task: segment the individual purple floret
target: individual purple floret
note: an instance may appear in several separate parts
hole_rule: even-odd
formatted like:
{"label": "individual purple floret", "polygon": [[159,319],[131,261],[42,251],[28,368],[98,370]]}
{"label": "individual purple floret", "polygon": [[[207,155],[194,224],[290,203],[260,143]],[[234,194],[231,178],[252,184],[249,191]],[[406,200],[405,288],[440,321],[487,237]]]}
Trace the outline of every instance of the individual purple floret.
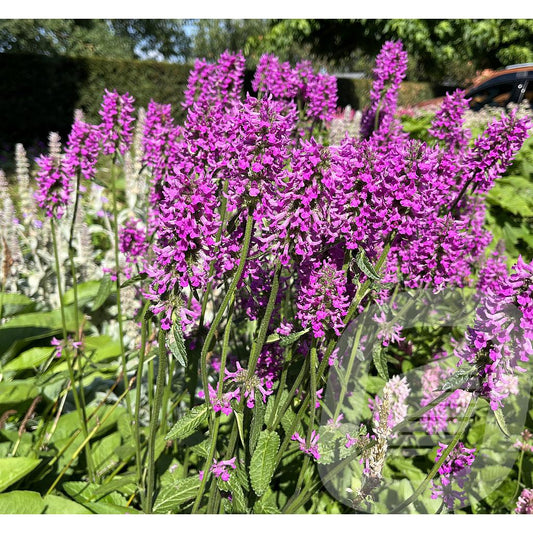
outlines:
{"label": "individual purple floret", "polygon": [[114,155],[117,151],[123,156],[131,145],[133,138],[133,128],[134,98],[127,93],[120,95],[116,90],[110,91],[106,89],[103,98],[102,108],[99,112],[102,118],[102,122],[100,126],[103,138],[103,152],[107,155]]}
{"label": "individual purple floret", "polygon": [[213,459],[213,464],[210,468],[210,470],[214,475],[214,476],[223,480],[224,481],[229,481],[231,473],[228,468],[235,470],[237,468],[235,463],[236,461],[236,457],[231,458],[233,459],[222,461],[218,461],[215,459]]}
{"label": "individual purple floret", "polygon": [[291,440],[299,442],[300,444],[299,448],[306,454],[311,456],[318,460],[320,459],[320,454],[318,448],[318,443],[320,436],[317,432],[313,430],[311,434],[310,442],[308,447],[305,439],[296,432],[291,436]]}
{"label": "individual purple floret", "polygon": [[[442,498],[443,502],[451,512],[454,508],[456,499],[462,507],[467,499],[464,487],[471,472],[471,466],[475,459],[475,455],[476,449],[467,449],[462,442],[458,442],[441,466],[438,471],[440,478],[432,483],[432,499]],[[435,460],[438,463],[443,453],[447,448],[446,444],[439,443],[439,448]],[[457,490],[452,487],[454,482],[461,490]]]}

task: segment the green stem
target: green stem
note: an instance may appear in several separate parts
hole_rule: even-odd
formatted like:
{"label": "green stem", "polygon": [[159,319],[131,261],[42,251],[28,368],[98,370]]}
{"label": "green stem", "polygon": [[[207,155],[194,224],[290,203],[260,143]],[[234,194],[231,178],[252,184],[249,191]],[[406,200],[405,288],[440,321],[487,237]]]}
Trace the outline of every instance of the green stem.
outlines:
{"label": "green stem", "polygon": [[[113,201],[114,235],[114,253],[116,276],[116,283],[117,316],[119,335],[119,340],[123,378],[125,390],[127,390],[128,385],[127,368],[127,362],[124,344],[123,322],[122,311],[120,274],[119,251],[118,218],[118,203],[116,181],[116,161],[113,160],[111,170],[111,177]],[[131,398],[126,394],[127,415],[131,423]]]}
{"label": "green stem", "polygon": [[[146,350],[147,334],[146,313],[149,303],[146,302],[142,313],[141,332],[141,344],[140,348],[136,379],[136,391],[134,422],[134,429],[136,454],[137,476],[137,482],[140,488],[142,479],[142,457],[141,450],[140,427],[140,416],[141,388],[143,371],[145,359]],[[144,509],[144,493],[141,489],[141,505]]]}
{"label": "green stem", "polygon": [[[58,294],[60,302],[60,307],[64,344],[65,342],[65,348],[63,352],[65,355],[76,409],[84,437],[87,439],[88,433],[85,411],[82,407],[76,384],[73,365],[70,350],[66,345],[68,342],[68,338],[63,290],[62,289],[61,272],[55,223],[52,217],[51,222],[52,241],[54,252],[54,256],[57,279]],[[86,458],[90,479],[94,481],[94,467],[89,443],[87,440],[86,451]]]}
{"label": "green stem", "polygon": [[253,226],[253,219],[250,213],[247,218],[244,238],[239,260],[239,264],[229,288],[214,318],[204,342],[200,356],[201,362],[201,371],[203,388],[205,395],[205,401],[208,402],[209,398],[207,367],[207,355],[210,349],[215,334],[230,300],[234,297],[234,293],[242,275],[249,250]]}
{"label": "green stem", "polygon": [[276,265],[271,289],[264,316],[263,316],[258,334],[252,348],[248,365],[248,377],[251,378],[255,371],[260,354],[265,342],[272,315],[273,313],[279,288],[279,282],[281,267],[279,261]]}
{"label": "green stem", "polygon": [[168,356],[165,344],[165,331],[160,329],[158,338],[159,352],[158,369],[157,376],[155,397],[152,410],[150,416],[150,423],[148,447],[147,484],[145,507],[145,513],[149,515],[152,511],[155,480],[155,446],[159,423],[159,416],[161,409],[168,363]]}
{"label": "green stem", "polygon": [[[212,463],[216,450],[216,444],[220,421],[220,413],[216,413],[215,419],[213,425],[213,430],[210,449],[204,465],[204,475],[193,507],[192,514],[196,513],[201,503],[202,498],[205,491],[209,469]],[[223,344],[217,394],[219,401],[222,399],[223,389],[223,384],[228,352],[229,352],[229,340],[233,321],[234,301],[234,294],[229,304],[229,314],[224,333]],[[210,497],[208,513],[213,512],[213,499]]]}

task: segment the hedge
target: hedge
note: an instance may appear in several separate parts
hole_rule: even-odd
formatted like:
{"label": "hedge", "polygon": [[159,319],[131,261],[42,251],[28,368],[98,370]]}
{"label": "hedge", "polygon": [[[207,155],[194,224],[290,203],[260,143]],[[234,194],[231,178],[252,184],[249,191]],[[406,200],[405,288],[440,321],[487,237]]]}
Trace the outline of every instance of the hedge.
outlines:
{"label": "hedge", "polygon": [[0,139],[1,143],[29,143],[46,140],[50,131],[58,131],[62,138],[66,138],[70,130],[75,109],[80,108],[85,112],[87,120],[91,122],[99,122],[98,113],[105,88],[111,89],[115,88],[120,92],[128,92],[135,97],[136,105],[146,107],[151,99],[163,103],[171,103],[175,116],[179,119],[182,113],[181,103],[191,65],[179,65],[148,61],[116,60],[97,58],[77,58],[19,54],[0,54]]}
{"label": "hedge", "polygon": [[[105,88],[128,92],[135,97],[136,105],[146,107],[150,100],[171,104],[175,118],[179,120],[183,115],[181,103],[191,65],[181,65],[149,61],[122,60],[95,58],[50,57],[41,55],[21,54],[0,54],[0,144],[13,145],[21,141],[24,145],[46,140],[50,131],[57,131],[64,140],[70,131],[75,108],[80,108],[85,112],[87,120],[91,122],[99,121],[98,113]],[[339,108],[350,104],[355,109],[368,105],[371,80],[354,80],[338,79]],[[400,89],[399,105],[409,105],[435,96],[432,86],[426,83],[405,82]],[[251,91],[251,80],[254,72],[246,71],[245,80],[245,90]]]}

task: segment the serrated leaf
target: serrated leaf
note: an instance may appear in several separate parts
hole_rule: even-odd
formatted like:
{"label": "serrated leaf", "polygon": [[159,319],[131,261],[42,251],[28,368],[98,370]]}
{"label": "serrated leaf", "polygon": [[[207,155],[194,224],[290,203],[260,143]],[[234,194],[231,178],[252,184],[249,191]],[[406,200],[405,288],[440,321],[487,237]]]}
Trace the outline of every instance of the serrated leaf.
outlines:
{"label": "serrated leaf", "polygon": [[441,391],[455,390],[459,388],[463,385],[471,378],[477,373],[477,369],[469,365],[462,365],[449,377],[445,380],[440,389]]}
{"label": "serrated leaf", "polygon": [[257,496],[261,496],[268,488],[275,470],[275,463],[276,455],[278,451],[280,443],[280,437],[276,432],[263,430],[260,435],[254,452],[251,459],[249,473],[252,487]]}
{"label": "serrated leaf", "polygon": [[105,302],[111,293],[113,286],[113,282],[108,274],[103,276],[100,282],[100,287],[99,285],[98,291],[93,301],[92,307],[92,311],[99,309]]}
{"label": "serrated leaf", "polygon": [[217,480],[217,485],[219,489],[224,492],[230,492],[232,496],[231,500],[232,504],[232,512],[240,514],[244,514],[248,513],[247,502],[243,491],[241,486],[239,482],[234,474],[232,474],[227,482],[219,478]]}
{"label": "serrated leaf", "polygon": [[207,405],[206,403],[194,407],[190,410],[181,418],[175,424],[165,437],[166,440],[183,439],[189,436],[203,423],[207,421],[208,415]]}
{"label": "serrated leaf", "polygon": [[282,347],[286,347],[292,344],[298,340],[301,337],[309,332],[311,328],[307,328],[303,330],[300,330],[302,331],[292,333],[286,336],[281,336],[280,339],[280,344]]}
{"label": "serrated leaf", "polygon": [[249,437],[249,451],[252,455],[258,439],[263,426],[265,417],[266,405],[261,402],[257,402],[253,408],[252,421],[250,428]]}
{"label": "serrated leaf", "polygon": [[200,486],[200,480],[198,476],[189,477],[163,487],[157,497],[153,508],[153,512],[159,514],[164,514],[176,511],[179,506],[195,498]]}
{"label": "serrated leaf", "polygon": [[503,413],[501,409],[497,409],[496,411],[492,411],[494,412],[495,418],[499,428],[505,436],[510,440],[511,436],[506,424],[505,419]]}
{"label": "serrated leaf", "polygon": [[358,253],[356,257],[356,263],[360,270],[369,278],[375,281],[379,281],[381,278],[375,270],[372,264],[367,257],[364,251],[361,249]]}
{"label": "serrated leaf", "polygon": [[0,458],[0,492],[2,492],[11,485],[23,478],[38,466],[41,461],[38,459],[23,457],[9,457],[5,458]]}
{"label": "serrated leaf", "polygon": [[389,377],[386,352],[381,344],[382,343],[376,343],[372,350],[373,363],[380,377],[386,381],[388,381]]}
{"label": "serrated leaf", "polygon": [[176,361],[183,367],[187,367],[188,360],[179,313],[179,310],[174,310],[172,314],[172,325],[166,336],[166,344]]}

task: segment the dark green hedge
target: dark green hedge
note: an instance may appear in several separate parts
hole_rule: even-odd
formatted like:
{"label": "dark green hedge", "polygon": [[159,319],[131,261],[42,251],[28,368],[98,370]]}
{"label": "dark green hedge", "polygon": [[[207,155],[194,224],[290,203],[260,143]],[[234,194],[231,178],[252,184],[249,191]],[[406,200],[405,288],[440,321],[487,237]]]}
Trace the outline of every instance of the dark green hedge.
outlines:
{"label": "dark green hedge", "polygon": [[[370,100],[370,92],[372,84],[372,80],[366,79],[337,79],[338,91],[338,106],[343,108],[349,105],[354,109],[361,109],[368,105]],[[400,87],[398,98],[398,105],[402,107],[407,107],[443,94],[443,89],[430,83],[422,82],[408,82],[404,81]]]}
{"label": "dark green hedge", "polygon": [[[75,108],[81,108],[85,113],[88,121],[97,123],[100,119],[98,113],[105,88],[128,92],[136,98],[136,106],[146,107],[150,100],[172,104],[174,116],[179,120],[182,116],[181,102],[191,66],[156,62],[91,58],[52,57],[38,55],[13,54],[0,54],[0,144],[14,145],[17,141],[26,145],[46,140],[50,131],[58,131],[64,140],[70,131]],[[371,80],[351,80],[339,79],[338,83],[339,93],[339,107],[350,105],[355,109],[368,105]],[[405,82],[400,89],[399,105],[408,105],[434,97],[432,86],[425,83],[413,83]],[[250,91],[253,72],[245,71],[245,90]]]}
{"label": "dark green hedge", "polygon": [[182,111],[181,104],[190,66],[169,64],[150,61],[111,60],[98,58],[76,58],[18,54],[0,54],[0,143],[13,144],[19,142],[26,144],[46,140],[50,131],[58,131],[63,139],[68,135],[72,123],[74,110],[79,107],[85,112],[88,122],[99,122],[100,118],[98,114],[104,89],[116,89],[120,92],[128,92],[136,98],[136,106],[146,107],[150,99],[163,103],[171,103],[176,118],[180,118]]}

